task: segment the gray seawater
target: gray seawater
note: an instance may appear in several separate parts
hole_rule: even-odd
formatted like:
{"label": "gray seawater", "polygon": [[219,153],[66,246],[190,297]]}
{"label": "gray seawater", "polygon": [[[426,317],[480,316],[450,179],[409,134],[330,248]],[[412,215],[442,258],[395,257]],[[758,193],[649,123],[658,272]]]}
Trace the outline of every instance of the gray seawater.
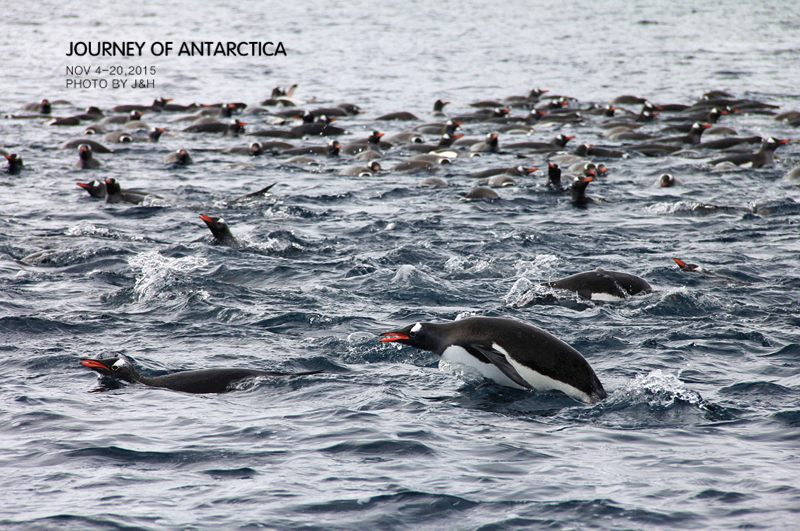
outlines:
{"label": "gray seawater", "polygon": [[[800,162],[799,131],[766,115],[744,114],[722,120],[743,135],[761,134],[793,139],[770,168],[714,173],[703,161],[686,157],[608,159],[609,175],[588,189],[606,200],[578,209],[563,195],[546,192],[541,171],[491,202],[458,202],[474,184],[470,172],[521,162],[507,153],[460,160],[437,173],[452,185],[435,191],[418,188],[422,175],[386,174],[369,178],[342,177],[351,157],[312,168],[289,165],[280,157],[245,158],[219,151],[251,140],[182,134],[167,114],[144,116],[148,123],[169,128],[159,144],[131,144],[100,158],[102,170],[75,171],[76,152],[57,148],[83,128],[52,128],[43,120],[0,120],[3,148],[22,154],[28,168],[19,176],[0,175],[0,526],[4,529],[342,529],[794,529],[800,519],[800,242],[800,190],[783,176]],[[219,2],[214,6],[169,0],[148,6],[101,1],[85,6],[48,1],[5,5],[0,109],[4,116],[43,98],[69,100],[55,114],[170,97],[177,103],[241,101],[255,107],[276,86],[300,85],[295,96],[318,105],[357,102],[366,112],[341,121],[355,139],[377,129],[392,135],[407,124],[374,122],[383,113],[408,109],[427,122],[435,99],[450,100],[450,114],[469,112],[472,101],[526,93],[535,86],[601,105],[622,94],[637,94],[658,103],[690,103],[712,88],[774,104],[782,111],[799,108],[800,11],[795,2],[730,2],[689,6],[672,2],[347,2]],[[502,388],[414,348],[378,343],[377,334],[414,321],[446,321],[469,315],[503,316],[536,324],[571,344],[589,360],[609,393],[608,401],[585,407],[557,393],[534,393]],[[126,355],[148,376],[207,366],[326,371],[310,377],[261,379],[224,395],[192,395],[134,385],[111,385],[78,363],[78,358]],[[287,58],[65,58],[70,40],[267,40],[284,42]],[[536,283],[599,267],[626,271],[647,278],[656,292],[605,305],[575,300],[519,307]],[[157,66],[154,91],[66,90],[64,67],[79,64]],[[107,205],[89,198],[74,182],[109,177],[162,196],[141,206]],[[581,126],[537,127],[532,139],[546,141],[562,131],[580,143],[608,143],[593,117]],[[244,245],[239,251],[213,245],[199,214],[223,215]],[[190,150],[196,163],[183,169],[163,165],[164,156],[178,147]],[[270,197],[231,205],[227,200],[278,181]],[[725,278],[682,273],[670,258],[701,264]],[[683,184],[662,190],[654,182],[667,169]],[[484,136],[493,124],[465,125],[467,136]],[[266,127],[261,116],[244,115],[251,131]],[[384,156],[387,167],[405,156],[395,149]],[[522,162],[546,170],[544,154]],[[525,138],[501,135],[501,144]]]}

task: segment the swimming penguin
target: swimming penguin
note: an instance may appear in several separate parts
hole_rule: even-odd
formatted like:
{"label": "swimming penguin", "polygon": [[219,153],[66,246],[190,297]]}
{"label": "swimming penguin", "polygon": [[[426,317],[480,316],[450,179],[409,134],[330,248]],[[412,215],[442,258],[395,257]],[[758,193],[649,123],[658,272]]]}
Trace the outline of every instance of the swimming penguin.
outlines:
{"label": "swimming penguin", "polygon": [[432,115],[437,117],[446,116],[443,111],[445,106],[450,104],[450,102],[443,102],[442,100],[438,100],[434,103]]}
{"label": "swimming penguin", "polygon": [[78,182],[77,185],[87,191],[91,197],[98,199],[105,199],[106,195],[106,186],[104,181],[94,180],[88,183],[84,183]]}
{"label": "swimming penguin", "polygon": [[289,149],[280,152],[281,155],[326,155],[332,157],[339,157],[341,146],[337,140],[331,140],[326,146],[309,146]]}
{"label": "swimming penguin", "polygon": [[22,110],[33,112],[40,114],[50,114],[52,110],[52,106],[48,99],[44,99],[39,103],[31,103],[23,105]]}
{"label": "swimming penguin", "polygon": [[183,166],[188,165],[194,163],[191,157],[187,151],[183,149],[181,149],[169,154],[165,159],[165,164],[170,164]]}
{"label": "swimming penguin", "polygon": [[226,153],[254,156],[259,156],[263,154],[264,150],[262,144],[258,142],[253,142],[246,146],[238,146],[227,149],[223,151]]}
{"label": "swimming penguin", "polygon": [[525,176],[531,173],[538,171],[537,168],[528,168],[520,165],[516,166],[490,169],[468,175],[469,178],[485,179],[502,174],[517,177]]}
{"label": "swimming penguin", "polygon": [[448,182],[444,179],[440,177],[429,177],[422,180],[418,185],[421,188],[445,188],[449,186]]}
{"label": "swimming penguin", "polygon": [[86,145],[90,146],[93,152],[99,154],[108,154],[114,152],[101,143],[85,138],[80,138],[67,141],[59,145],[59,149],[73,149],[78,148],[82,145]]}
{"label": "swimming penguin", "polygon": [[375,120],[390,121],[414,121],[420,119],[410,112],[401,111],[403,112],[397,112],[391,113],[375,118]]}
{"label": "swimming penguin", "polygon": [[79,155],[79,159],[74,167],[81,169],[92,169],[101,167],[102,165],[99,161],[93,158],[93,151],[89,144],[82,144],[78,147]]}
{"label": "swimming penguin", "polygon": [[102,376],[110,377],[130,383],[137,382],[151,387],[164,388],[183,392],[199,394],[222,393],[230,390],[234,386],[244,380],[260,377],[295,376],[305,376],[319,373],[323,371],[310,371],[298,373],[291,373],[250,369],[230,368],[206,369],[183,371],[167,375],[148,378],[141,376],[132,364],[126,358],[92,359],[85,358],[80,360],[82,365],[94,370]]}
{"label": "swimming penguin", "polygon": [[474,200],[488,200],[499,199],[500,197],[495,191],[489,188],[483,186],[479,186],[472,189],[466,194],[462,197],[460,201],[464,202]]}
{"label": "swimming penguin", "polygon": [[183,129],[184,132],[215,133],[222,133],[226,136],[237,137],[239,134],[244,133],[247,123],[235,119],[233,123],[227,124],[220,122],[216,122],[196,124]]}
{"label": "swimming penguin", "polygon": [[204,221],[213,235],[216,243],[236,249],[240,248],[240,244],[232,234],[229,227],[223,218],[219,217],[212,217],[202,214],[199,217]]}
{"label": "swimming penguin", "polygon": [[592,271],[583,272],[559,280],[542,283],[543,286],[575,292],[584,299],[606,301],[624,299],[630,296],[642,293],[652,293],[652,288],[643,278],[627,273],[597,269]]}
{"label": "swimming penguin", "polygon": [[562,180],[561,182],[562,171],[558,164],[552,163],[548,163],[548,177],[547,186],[548,186],[557,190],[562,190]]}
{"label": "swimming penguin", "polygon": [[105,125],[112,124],[125,124],[129,122],[136,121],[140,121],[144,113],[135,110],[125,115],[112,116],[104,118],[101,123]]}
{"label": "swimming penguin", "polygon": [[572,201],[575,204],[582,205],[595,202],[593,198],[585,195],[586,189],[589,183],[593,181],[593,177],[587,177],[583,178],[577,177],[572,183],[570,189],[571,189]]}
{"label": "swimming penguin", "polygon": [[499,153],[499,142],[497,133],[489,133],[484,141],[474,144],[470,148],[470,152],[474,153],[479,152],[484,152]]}
{"label": "swimming penguin", "polygon": [[362,177],[370,177],[378,173],[381,169],[380,163],[377,161],[373,161],[367,166],[355,166],[347,168],[342,171],[342,175],[348,175]]}
{"label": "swimming penguin", "polygon": [[440,324],[419,322],[381,335],[381,343],[396,342],[438,354],[444,361],[466,365],[478,369],[483,376],[508,387],[541,391],[558,390],[579,401],[590,404],[606,399],[607,394],[592,368],[579,352],[545,330],[516,320],[485,317],[471,317],[458,321]]}
{"label": "swimming penguin", "polygon": [[774,159],[775,150],[782,145],[789,143],[789,139],[780,140],[770,137],[762,145],[759,151],[754,153],[737,154],[712,160],[709,164],[714,165],[724,162],[728,162],[740,166],[756,168],[760,168],[773,163]]}
{"label": "swimming penguin", "polygon": [[5,155],[8,164],[6,168],[6,173],[13,175],[19,174],[24,167],[23,161],[22,157],[16,153],[13,153]]}
{"label": "swimming penguin", "polygon": [[105,179],[106,192],[105,201],[107,203],[121,203],[140,204],[149,196],[161,199],[162,197],[139,190],[123,190],[118,181],[114,178]]}
{"label": "swimming penguin", "polygon": [[148,106],[144,105],[122,105],[116,106],[111,109],[112,112],[127,113],[136,111],[141,112],[151,111],[155,112],[159,112],[163,111],[166,105],[173,100],[160,97],[155,99],[152,104]]}
{"label": "swimming penguin", "polygon": [[547,143],[543,142],[524,142],[508,144],[504,146],[507,149],[525,149],[548,150],[553,151],[563,149],[569,141],[575,138],[574,136],[568,136],[560,134]]}
{"label": "swimming penguin", "polygon": [[679,183],[678,182],[673,175],[667,173],[663,173],[659,178],[657,184],[661,187],[672,187]]}

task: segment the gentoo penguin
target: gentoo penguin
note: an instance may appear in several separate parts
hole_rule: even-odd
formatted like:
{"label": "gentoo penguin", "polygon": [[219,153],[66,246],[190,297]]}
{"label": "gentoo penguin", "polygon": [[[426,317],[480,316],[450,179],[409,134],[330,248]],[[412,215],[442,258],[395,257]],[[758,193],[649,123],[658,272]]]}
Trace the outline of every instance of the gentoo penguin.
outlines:
{"label": "gentoo penguin", "polygon": [[233,123],[227,124],[220,122],[205,123],[193,125],[182,130],[185,132],[216,133],[222,133],[226,136],[238,137],[240,133],[244,133],[247,123],[235,119]]}
{"label": "gentoo penguin", "polygon": [[597,300],[606,301],[623,299],[636,294],[653,292],[651,286],[643,279],[637,276],[621,272],[598,269],[594,271],[583,272],[559,280],[542,283],[543,286],[575,292],[581,297],[588,300]]}
{"label": "gentoo penguin", "polygon": [[547,186],[558,190],[562,190],[562,180],[561,182],[562,171],[558,164],[552,163],[548,163],[548,177]]}
{"label": "gentoo penguin", "polygon": [[674,177],[674,176],[668,173],[663,173],[659,178],[657,184],[661,187],[672,187],[679,183]]}
{"label": "gentoo penguin", "polygon": [[581,178],[577,177],[571,184],[570,190],[571,188],[572,201],[574,204],[583,205],[589,203],[593,203],[594,199],[585,195],[586,189],[589,183],[593,181],[592,177]]}
{"label": "gentoo penguin", "polygon": [[102,144],[93,140],[85,138],[80,138],[67,141],[59,145],[59,149],[73,149],[78,148],[82,145],[86,145],[90,146],[93,152],[99,154],[108,154],[114,152]]}
{"label": "gentoo penguin", "polygon": [[81,169],[92,169],[101,167],[102,165],[99,161],[93,158],[93,151],[89,144],[82,144],[78,147],[79,155],[79,159],[74,167]]}
{"label": "gentoo penguin", "polygon": [[377,161],[373,161],[367,166],[355,166],[347,168],[342,171],[342,175],[346,175],[362,177],[370,177],[378,173],[381,169],[380,163]]}
{"label": "gentoo penguin", "polygon": [[508,144],[504,146],[507,149],[541,149],[554,150],[563,149],[569,141],[575,138],[574,136],[568,136],[560,134],[547,143],[543,142],[524,142]]}
{"label": "gentoo penguin", "polygon": [[422,180],[418,185],[421,188],[445,188],[449,186],[448,182],[444,179],[440,177],[429,177]]}
{"label": "gentoo penguin", "polygon": [[319,373],[323,371],[310,371],[298,373],[290,373],[275,371],[265,371],[250,369],[228,368],[189,370],[152,378],[146,378],[140,375],[133,365],[126,358],[94,359],[84,359],[79,360],[82,365],[94,370],[102,376],[110,377],[130,383],[137,382],[151,387],[164,388],[183,392],[200,394],[221,393],[231,390],[234,385],[245,380],[259,377],[294,376],[304,376]]}
{"label": "gentoo penguin", "polygon": [[469,178],[484,179],[503,174],[518,177],[524,176],[537,171],[537,168],[528,168],[521,166],[516,166],[490,169],[468,175]]}
{"label": "gentoo penguin", "polygon": [[415,121],[420,119],[410,112],[401,111],[403,112],[397,112],[391,113],[375,118],[375,120],[389,121],[393,120],[400,121]]}
{"label": "gentoo penguin", "polygon": [[112,112],[127,113],[135,111],[144,112],[148,111],[161,112],[171,100],[161,97],[154,100],[150,106],[142,105],[121,105],[111,108]]}
{"label": "gentoo penguin", "polygon": [[226,153],[254,156],[259,156],[263,154],[265,150],[260,142],[253,142],[246,146],[237,146],[226,149],[223,151]]}
{"label": "gentoo penguin", "polygon": [[[447,134],[453,136],[456,130],[463,123],[450,120],[443,123],[429,123],[414,127],[414,131],[421,133],[435,135],[442,135]],[[414,142],[413,138],[404,141],[410,142]],[[395,135],[392,139],[398,137]]]}
{"label": "gentoo penguin", "polygon": [[165,164],[179,165],[182,166],[188,165],[193,163],[192,159],[188,152],[184,149],[180,149],[176,151],[169,154],[165,159]]}
{"label": "gentoo penguin", "polygon": [[98,199],[105,199],[106,195],[106,186],[104,181],[94,180],[88,183],[84,183],[78,182],[77,185],[87,191],[91,197]]}
{"label": "gentoo penguin", "polygon": [[443,111],[445,106],[450,104],[450,102],[443,102],[442,100],[438,100],[434,103],[432,115],[437,117],[446,116]]}
{"label": "gentoo penguin", "polygon": [[337,140],[331,140],[326,146],[310,146],[294,148],[282,151],[281,151],[280,155],[326,155],[332,157],[339,157],[341,146]]}
{"label": "gentoo penguin", "polygon": [[16,153],[13,153],[5,155],[8,164],[6,170],[7,173],[13,175],[19,174],[24,167],[22,157]]}
{"label": "gentoo penguin", "polygon": [[130,132],[123,131],[119,131],[113,132],[104,135],[103,140],[107,142],[116,143],[133,143],[134,139]]}
{"label": "gentoo penguin", "polygon": [[125,115],[122,115],[107,117],[100,122],[105,125],[110,124],[125,124],[132,121],[140,121],[144,113],[135,110]]}
{"label": "gentoo penguin", "polygon": [[[332,124],[335,118],[330,118],[325,115],[320,115],[316,121],[312,121],[315,115],[308,111],[303,115],[304,123],[290,129],[289,133],[295,135],[299,138],[306,136],[336,136],[345,134],[348,131]],[[306,121],[310,115],[311,121]]]}
{"label": "gentoo penguin", "polygon": [[710,164],[715,165],[724,162],[728,162],[740,166],[756,168],[760,168],[774,162],[774,158],[775,150],[782,145],[790,142],[789,139],[780,140],[770,137],[762,145],[759,151],[754,153],[737,154],[712,160]]}
{"label": "gentoo penguin", "polygon": [[741,145],[742,144],[758,144],[763,143],[764,139],[760,136],[750,136],[746,137],[727,137],[701,143],[693,147],[696,149],[726,149]]}
{"label": "gentoo penguin", "polygon": [[499,199],[500,197],[495,191],[489,188],[483,186],[479,186],[472,189],[466,194],[462,197],[461,201],[482,200],[488,200]]}
{"label": "gentoo penguin", "polygon": [[39,103],[31,103],[23,105],[22,110],[33,112],[40,114],[50,114],[52,110],[52,106],[48,99],[44,99]]}
{"label": "gentoo penguin", "polygon": [[485,317],[471,317],[459,321],[441,324],[419,322],[381,335],[381,342],[396,342],[436,353],[445,361],[469,366],[478,369],[483,376],[508,387],[541,391],[558,390],[579,401],[591,404],[605,399],[607,394],[592,368],[579,352],[545,330],[516,320]]}
{"label": "gentoo penguin", "polygon": [[499,142],[497,133],[489,133],[484,141],[474,144],[470,148],[470,152],[474,153],[481,152],[499,153]]}
{"label": "gentoo penguin", "polygon": [[216,243],[236,249],[240,248],[240,244],[232,234],[229,227],[223,218],[219,217],[212,217],[202,214],[199,217],[204,221],[213,235]]}
{"label": "gentoo penguin", "polygon": [[[123,190],[118,181],[114,178],[105,179],[106,190],[105,203],[120,203],[141,204],[145,198],[151,195],[146,192],[129,190]],[[152,196],[156,198],[160,196]]]}

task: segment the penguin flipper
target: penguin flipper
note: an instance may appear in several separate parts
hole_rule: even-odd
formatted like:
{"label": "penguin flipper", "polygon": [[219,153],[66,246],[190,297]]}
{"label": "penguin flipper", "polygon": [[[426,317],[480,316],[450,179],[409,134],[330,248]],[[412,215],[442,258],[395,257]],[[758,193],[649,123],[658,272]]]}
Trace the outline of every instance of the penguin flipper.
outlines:
{"label": "penguin flipper", "polygon": [[478,351],[482,354],[505,375],[515,383],[527,389],[533,389],[533,386],[522,377],[510,363],[506,357],[506,354],[495,349],[494,346],[488,348],[482,345],[470,345],[470,347]]}

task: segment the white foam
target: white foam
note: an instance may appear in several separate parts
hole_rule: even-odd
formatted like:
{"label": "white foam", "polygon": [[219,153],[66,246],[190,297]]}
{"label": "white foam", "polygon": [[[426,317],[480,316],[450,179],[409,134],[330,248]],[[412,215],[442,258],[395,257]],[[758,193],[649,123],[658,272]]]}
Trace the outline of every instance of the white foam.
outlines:
{"label": "white foam", "polygon": [[129,265],[135,269],[140,269],[141,273],[137,275],[134,290],[137,300],[144,301],[160,296],[165,288],[198,269],[207,265],[207,260],[201,257],[191,256],[180,258],[170,258],[162,256],[156,249],[138,254],[129,259]]}

